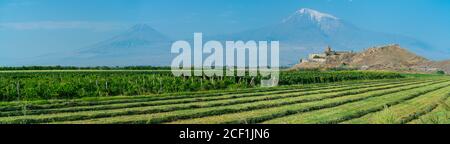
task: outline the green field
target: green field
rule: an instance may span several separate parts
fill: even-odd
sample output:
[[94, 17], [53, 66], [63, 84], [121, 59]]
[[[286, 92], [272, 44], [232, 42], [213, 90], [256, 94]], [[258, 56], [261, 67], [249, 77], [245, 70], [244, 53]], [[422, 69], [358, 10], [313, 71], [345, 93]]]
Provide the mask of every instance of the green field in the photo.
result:
[[[368, 73], [360, 74], [356, 76], [349, 77], [350, 73], [355, 75], [355, 72], [336, 72], [322, 73], [318, 76], [312, 76], [313, 71], [308, 73], [292, 73], [292, 75], [284, 76], [286, 85], [270, 88], [228, 88], [220, 90], [208, 90], [200, 91], [154, 94], [134, 96], [100, 96], [63, 99], [45, 99], [10, 101], [0, 102], [0, 123], [7, 124], [44, 123], [57, 124], [162, 124], [168, 123], [173, 124], [251, 124], [255, 123], [274, 124], [378, 124], [390, 123], [394, 124], [421, 123], [450, 123], [449, 115], [450, 95], [450, 77], [444, 76], [407, 76], [402, 78], [384, 74], [371, 77], [375, 80], [368, 80]], [[310, 84], [293, 84], [302, 82]], [[15, 73], [10, 75], [24, 75]], [[127, 74], [126, 77], [135, 77]], [[50, 81], [54, 80], [43, 77]], [[90, 72], [88, 76], [93, 76]]]

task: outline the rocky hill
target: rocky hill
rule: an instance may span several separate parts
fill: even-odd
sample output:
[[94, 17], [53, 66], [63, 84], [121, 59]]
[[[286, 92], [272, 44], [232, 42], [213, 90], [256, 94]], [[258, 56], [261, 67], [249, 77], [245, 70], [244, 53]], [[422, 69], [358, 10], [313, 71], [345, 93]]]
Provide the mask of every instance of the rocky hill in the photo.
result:
[[369, 48], [359, 53], [348, 53], [336, 55], [329, 55], [324, 57], [325, 61], [319, 61], [309, 60], [296, 65], [293, 69], [327, 68], [349, 68], [367, 70], [385, 70], [407, 72], [415, 72], [432, 73], [441, 70], [450, 73], [450, 61], [435, 62], [419, 56], [403, 48], [398, 45], [389, 45], [385, 46]]

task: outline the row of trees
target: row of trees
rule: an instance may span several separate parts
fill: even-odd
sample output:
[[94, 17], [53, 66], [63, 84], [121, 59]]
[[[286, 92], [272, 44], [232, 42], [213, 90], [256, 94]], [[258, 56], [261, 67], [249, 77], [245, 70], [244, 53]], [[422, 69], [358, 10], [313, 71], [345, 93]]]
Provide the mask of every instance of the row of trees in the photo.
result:
[[280, 78], [280, 84], [284, 85], [301, 84], [322, 83], [335, 82], [353, 80], [360, 80], [383, 79], [401, 78], [405, 77], [398, 73], [390, 72], [385, 72], [365, 71], [293, 71], [289, 72], [281, 73]]
[[255, 87], [258, 81], [254, 78], [248, 77], [173, 77], [170, 72], [38, 72], [34, 73], [0, 73], [0, 100], [4, 101], [23, 100], [48, 99], [68, 99], [85, 97], [104, 96], [129, 95], [138, 95], [151, 94], [195, 91], [219, 89]]

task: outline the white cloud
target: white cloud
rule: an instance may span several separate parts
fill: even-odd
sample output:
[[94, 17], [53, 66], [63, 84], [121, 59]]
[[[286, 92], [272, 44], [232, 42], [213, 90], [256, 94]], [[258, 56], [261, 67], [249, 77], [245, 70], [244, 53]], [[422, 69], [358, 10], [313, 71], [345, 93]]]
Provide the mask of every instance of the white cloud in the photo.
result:
[[122, 29], [127, 27], [127, 25], [123, 23], [105, 22], [98, 22], [78, 21], [40, 21], [36, 22], [12, 22], [0, 23], [0, 29], [4, 29], [25, 30], [48, 30], [69, 29], [82, 29], [98, 31], [104, 31]]

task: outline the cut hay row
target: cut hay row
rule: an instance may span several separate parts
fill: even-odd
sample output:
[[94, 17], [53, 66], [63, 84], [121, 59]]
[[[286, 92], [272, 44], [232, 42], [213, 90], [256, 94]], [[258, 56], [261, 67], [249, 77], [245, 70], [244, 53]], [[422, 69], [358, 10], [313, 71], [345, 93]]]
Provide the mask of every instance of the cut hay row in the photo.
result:
[[[351, 88], [354, 90], [349, 90], [339, 93], [333, 94], [336, 93], [331, 91], [328, 93], [318, 94], [312, 95], [308, 97], [299, 95], [297, 97], [285, 98], [269, 101], [273, 105], [267, 105], [265, 99], [259, 99], [262, 101], [248, 103], [245, 99], [252, 99], [252, 97], [248, 98], [245, 97], [241, 99], [235, 100], [230, 100], [207, 102], [201, 102], [190, 104], [182, 104], [159, 106], [142, 107], [113, 110], [89, 111], [84, 112], [64, 113], [53, 114], [43, 115], [35, 115], [11, 117], [4, 117], [0, 118], [0, 123], [41, 123], [62, 121], [75, 120], [87, 120], [96, 118], [109, 117], [121, 116], [126, 115], [135, 115], [142, 114], [163, 112], [179, 110], [193, 110], [191, 109], [207, 107], [203, 109], [212, 109], [221, 108], [217, 106], [228, 105], [222, 107], [231, 107], [240, 106], [242, 109], [253, 105], [254, 108], [280, 105], [287, 104], [286, 101], [301, 102], [309, 101], [314, 100], [319, 100], [324, 99], [321, 97], [330, 97], [343, 96], [357, 92], [366, 92], [361, 90]], [[398, 84], [391, 86], [392, 87], [398, 87], [402, 85], [423, 84], [423, 80], [418, 82], [414, 82]], [[366, 91], [372, 90], [376, 90], [381, 89], [376, 87], [368, 88]], [[268, 97], [276, 97], [279, 95], [271, 95]], [[379, 86], [382, 87], [389, 87], [389, 86]], [[306, 95], [309, 92], [305, 92]], [[234, 102], [237, 105], [233, 105]]]
[[438, 107], [429, 113], [426, 114], [410, 122], [407, 123], [410, 124], [450, 124], [450, 98], [449, 98], [445, 101], [439, 101]]
[[355, 118], [358, 118], [370, 113], [375, 112], [382, 110], [386, 106], [392, 106], [400, 103], [439, 89], [441, 89], [450, 85], [450, 82], [446, 82], [437, 84], [429, 85], [415, 89], [403, 91], [378, 97], [371, 98], [364, 101], [342, 105], [342, 106], [305, 113], [298, 114], [285, 117], [279, 118], [264, 122], [265, 124], [274, 123], [333, 123], [337, 123], [341, 122]]
[[423, 84], [392, 88], [393, 89], [388, 89], [359, 94], [352, 95], [344, 97], [339, 97], [331, 99], [320, 101], [306, 103], [302, 103], [271, 108], [266, 109], [262, 109], [244, 112], [213, 116], [209, 117], [200, 118], [176, 121], [172, 123], [257, 123], [272, 119], [305, 112], [334, 107], [345, 104], [360, 101], [375, 97], [383, 96], [388, 94], [419, 88], [430, 84], [432, 83], [423, 83]]
[[[368, 92], [371, 90], [360, 90], [356, 89], [338, 93], [320, 94], [313, 95], [309, 96], [298, 97], [292, 98], [257, 102], [234, 105], [213, 107], [192, 109], [158, 113], [136, 115], [132, 115], [113, 117], [93, 119], [79, 121], [67, 122], [70, 123], [133, 123], [137, 124], [142, 123], [160, 123], [173, 121], [185, 119], [198, 118], [209, 116], [221, 115], [240, 112], [271, 108], [299, 104], [303, 103], [312, 102], [311, 99], [316, 99], [316, 101], [324, 100], [324, 97], [332, 98], [355, 95]], [[395, 90], [391, 90], [392, 92], [421, 87], [433, 83], [423, 83], [406, 86], [395, 86]], [[385, 90], [384, 93], [379, 93], [382, 94], [388, 93]]]
[[374, 113], [369, 114], [363, 117], [351, 120], [343, 123], [350, 124], [369, 124], [367, 123], [376, 124], [402, 124], [407, 123], [418, 118], [423, 115], [424, 115], [438, 107], [439, 102], [447, 100], [450, 95], [450, 86], [445, 88], [441, 89], [407, 101], [395, 106], [386, 108], [382, 111]]
[[[369, 84], [365, 84], [360, 86], [356, 85], [344, 85], [337, 87], [324, 87], [320, 89], [305, 89], [297, 90], [301, 92], [293, 91], [290, 93], [284, 91], [280, 92], [264, 93], [257, 93], [249, 95], [227, 95], [214, 97], [196, 98], [180, 99], [155, 101], [134, 103], [125, 103], [105, 105], [83, 106], [66, 107], [62, 108], [50, 109], [43, 109], [35, 110], [19, 111], [1, 112], [0, 116], [4, 117], [7, 116], [32, 115], [41, 114], [48, 114], [68, 112], [90, 111], [99, 110], [108, 110], [139, 107], [157, 106], [166, 105], [181, 104], [185, 104], [197, 102], [204, 102], [224, 100], [238, 100], [243, 99], [238, 103], [253, 102], [265, 100], [272, 100], [281, 98], [285, 98], [298, 96], [315, 94], [324, 93], [337, 92], [347, 90], [367, 88], [387, 85], [398, 84], [408, 84], [408, 81], [396, 81], [398, 82], [377, 83]], [[232, 104], [237, 102], [228, 102], [228, 104]], [[257, 97], [259, 98], [249, 99], [253, 97]]]

